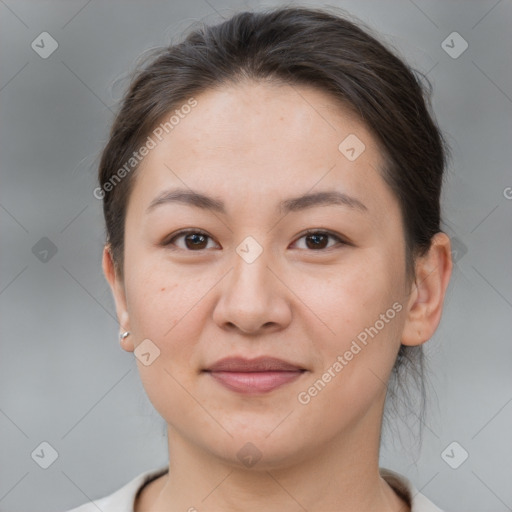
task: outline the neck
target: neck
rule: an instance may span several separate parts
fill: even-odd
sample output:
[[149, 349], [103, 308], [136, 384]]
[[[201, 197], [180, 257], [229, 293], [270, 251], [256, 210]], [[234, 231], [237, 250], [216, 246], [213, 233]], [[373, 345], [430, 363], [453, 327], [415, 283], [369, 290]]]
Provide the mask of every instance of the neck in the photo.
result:
[[408, 512], [410, 508], [379, 475], [378, 463], [381, 419], [377, 421], [368, 414], [363, 421], [365, 425], [358, 424], [348, 433], [336, 436], [292, 461], [288, 457], [286, 467], [279, 461], [268, 462], [264, 465], [257, 464], [250, 468], [242, 468], [238, 462], [222, 460], [201, 448], [172, 428], [168, 426], [169, 460], [169, 472], [163, 479], [149, 510], [163, 512], [187, 511], [194, 512], [222, 511], [227, 512], [243, 510], [247, 512], [290, 512], [300, 510], [311, 512], [333, 510], [340, 512], [357, 511]]

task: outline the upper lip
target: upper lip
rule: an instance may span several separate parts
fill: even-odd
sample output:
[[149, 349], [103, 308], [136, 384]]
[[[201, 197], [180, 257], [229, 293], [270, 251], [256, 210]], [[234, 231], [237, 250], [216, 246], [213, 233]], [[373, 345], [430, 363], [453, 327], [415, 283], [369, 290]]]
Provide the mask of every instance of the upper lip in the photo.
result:
[[263, 356], [253, 359], [248, 359], [241, 357], [227, 357], [219, 360], [209, 367], [204, 371], [253, 372], [278, 371], [300, 371], [305, 369], [300, 366], [274, 357]]

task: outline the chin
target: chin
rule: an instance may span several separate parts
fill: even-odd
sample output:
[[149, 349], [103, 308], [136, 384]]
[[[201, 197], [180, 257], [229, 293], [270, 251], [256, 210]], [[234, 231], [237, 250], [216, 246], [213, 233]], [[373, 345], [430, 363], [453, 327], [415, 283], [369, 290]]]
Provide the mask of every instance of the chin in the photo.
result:
[[301, 441], [305, 435], [298, 436], [284, 430], [278, 435], [276, 430], [272, 432], [276, 426], [275, 422], [271, 428], [266, 424], [259, 428], [247, 428], [242, 431], [230, 431], [234, 437], [222, 436], [222, 439], [208, 440], [203, 440], [205, 447], [213, 456], [223, 460], [227, 464], [238, 469], [243, 468], [254, 471], [284, 469], [304, 460], [304, 456], [308, 451]]

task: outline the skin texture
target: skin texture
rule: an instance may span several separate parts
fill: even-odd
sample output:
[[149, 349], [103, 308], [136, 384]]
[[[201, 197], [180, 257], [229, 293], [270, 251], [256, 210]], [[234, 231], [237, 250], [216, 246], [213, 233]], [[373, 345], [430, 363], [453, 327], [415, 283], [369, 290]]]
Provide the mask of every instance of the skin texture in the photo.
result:
[[[408, 282], [405, 273], [405, 244], [399, 204], [380, 175], [381, 153], [374, 137], [357, 118], [343, 109], [329, 95], [313, 88], [247, 82], [197, 94], [197, 106], [143, 159], [128, 206], [125, 230], [124, 281], [116, 274], [108, 246], [104, 247], [103, 268], [114, 295], [120, 326], [132, 334], [121, 345], [129, 352], [149, 338], [161, 352], [149, 367], [136, 360], [143, 385], [153, 405], [168, 424], [170, 471], [144, 488], [136, 503], [137, 512], [190, 510], [211, 511], [296, 511], [302, 506], [309, 511], [406, 511], [410, 509], [378, 474], [379, 440], [386, 385], [401, 343], [415, 346], [428, 340], [437, 328], [451, 271], [450, 240], [443, 232], [435, 235], [430, 253], [416, 261], [416, 282]], [[307, 370], [299, 379], [265, 394], [250, 397], [226, 389], [201, 370], [223, 357], [235, 355], [249, 358], [268, 355], [296, 363]], [[374, 323], [396, 303], [403, 307], [306, 405], [299, 402], [298, 394], [305, 391], [348, 350], [356, 336]], [[366, 207], [366, 212], [342, 205], [317, 206], [283, 215], [275, 207], [283, 199], [325, 190], [337, 190], [360, 200]], [[161, 191], [177, 187], [191, 189], [225, 201], [226, 215], [179, 203], [163, 204], [147, 212], [148, 206]], [[354, 161], [349, 161], [337, 147], [351, 133], [365, 143], [365, 151]], [[248, 235], [254, 238], [264, 251], [249, 265], [235, 250]], [[162, 244], [183, 228], [196, 228], [209, 236], [198, 249], [182, 235], [167, 247]], [[236, 455], [250, 441], [262, 456], [253, 467], [245, 467]], [[319, 248], [302, 232], [312, 228], [331, 231], [348, 243], [342, 244], [335, 238], [322, 239]]]

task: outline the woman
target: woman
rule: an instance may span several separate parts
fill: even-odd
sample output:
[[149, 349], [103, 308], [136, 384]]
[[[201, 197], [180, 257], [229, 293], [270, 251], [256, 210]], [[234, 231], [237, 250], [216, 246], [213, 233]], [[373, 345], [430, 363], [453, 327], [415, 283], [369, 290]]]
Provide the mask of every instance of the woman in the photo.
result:
[[110, 496], [75, 509], [143, 512], [261, 510], [420, 512], [439, 510], [402, 475], [378, 467], [381, 427], [388, 382], [402, 378], [404, 369], [421, 375], [421, 345], [431, 337], [438, 326], [452, 267], [449, 238], [440, 229], [440, 196], [445, 159], [444, 141], [428, 110], [423, 89], [412, 71], [364, 30], [343, 18], [318, 9], [285, 8], [259, 13], [240, 13], [220, 25], [193, 30], [184, 42], [159, 51], [134, 78], [115, 121], [100, 163], [97, 197], [102, 197], [107, 230], [102, 266], [115, 298], [123, 349], [134, 353], [147, 396], [167, 423], [169, 466], [144, 473]]

